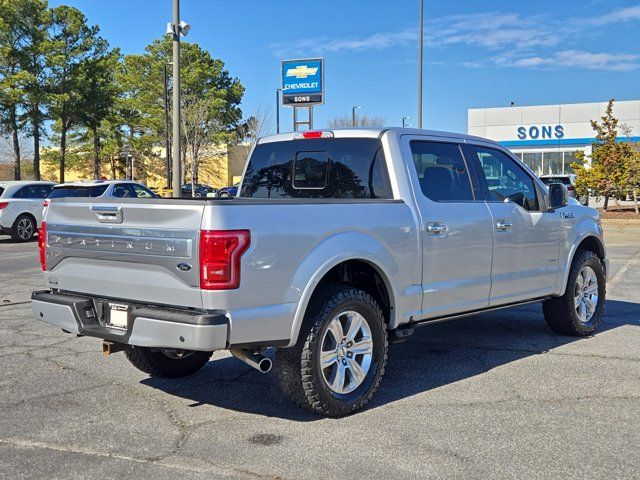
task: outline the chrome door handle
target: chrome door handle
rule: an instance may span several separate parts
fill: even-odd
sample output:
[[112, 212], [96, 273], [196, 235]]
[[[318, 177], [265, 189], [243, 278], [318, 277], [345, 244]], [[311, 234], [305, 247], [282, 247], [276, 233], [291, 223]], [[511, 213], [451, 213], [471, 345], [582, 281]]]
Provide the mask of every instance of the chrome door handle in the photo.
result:
[[498, 220], [496, 223], [496, 229], [499, 231], [505, 232], [513, 230], [512, 229], [512, 223], [508, 220]]
[[444, 223], [438, 222], [431, 222], [433, 223], [428, 223], [426, 226], [427, 233], [432, 236], [442, 236], [446, 233], [447, 229], [447, 227]]

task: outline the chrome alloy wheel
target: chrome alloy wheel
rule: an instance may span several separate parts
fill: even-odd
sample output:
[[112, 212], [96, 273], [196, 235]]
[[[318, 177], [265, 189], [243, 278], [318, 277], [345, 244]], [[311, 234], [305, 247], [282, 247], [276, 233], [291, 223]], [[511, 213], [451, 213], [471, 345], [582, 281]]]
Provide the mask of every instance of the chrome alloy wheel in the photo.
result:
[[581, 323], [588, 323], [595, 313], [598, 303], [598, 281], [594, 270], [589, 266], [584, 266], [577, 276], [574, 291], [574, 295], [575, 309], [578, 317]]
[[19, 238], [23, 240], [27, 240], [31, 238], [34, 234], [34, 224], [30, 219], [25, 217], [25, 218], [20, 219], [16, 227]]
[[371, 366], [373, 347], [373, 341], [370, 328], [365, 318], [356, 311], [346, 311], [338, 314], [330, 322], [322, 338], [319, 361], [324, 380], [328, 387], [334, 392], [340, 394], [347, 394], [352, 392], [362, 384]]

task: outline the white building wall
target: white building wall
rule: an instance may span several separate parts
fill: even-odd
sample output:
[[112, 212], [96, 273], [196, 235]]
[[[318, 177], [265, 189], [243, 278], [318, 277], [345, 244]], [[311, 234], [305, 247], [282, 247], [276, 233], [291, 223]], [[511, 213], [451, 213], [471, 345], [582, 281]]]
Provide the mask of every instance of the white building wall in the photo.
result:
[[[608, 102], [535, 106], [476, 109], [468, 109], [468, 133], [497, 141], [513, 151], [539, 174], [571, 173], [569, 165], [575, 158], [575, 151], [582, 151], [589, 155], [595, 134], [591, 126], [591, 120], [598, 120], [605, 115]], [[620, 120], [619, 135], [624, 138], [628, 132], [632, 141], [640, 141], [640, 100], [614, 102], [613, 114]]]

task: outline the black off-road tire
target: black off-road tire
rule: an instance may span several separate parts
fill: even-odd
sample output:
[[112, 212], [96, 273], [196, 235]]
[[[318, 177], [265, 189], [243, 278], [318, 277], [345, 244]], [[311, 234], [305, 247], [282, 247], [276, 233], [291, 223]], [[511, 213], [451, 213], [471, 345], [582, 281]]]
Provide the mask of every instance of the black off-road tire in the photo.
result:
[[[278, 374], [280, 386], [285, 395], [305, 409], [317, 414], [330, 417], [342, 417], [353, 413], [361, 409], [368, 403], [379, 388], [384, 372], [388, 354], [388, 343], [386, 326], [384, 316], [379, 306], [372, 296], [364, 291], [354, 288], [342, 286], [329, 286], [315, 296], [308, 308], [295, 346], [277, 350], [275, 360], [275, 369]], [[372, 362], [364, 380], [355, 390], [347, 394], [338, 394], [331, 390], [324, 379], [318, 357], [324, 332], [331, 320], [341, 311], [354, 310], [364, 317], [370, 329], [373, 342]]]
[[[11, 238], [16, 242], [26, 242], [32, 240], [37, 232], [37, 227], [35, 219], [31, 215], [27, 214], [22, 214], [17, 217], [12, 226], [11, 231]], [[30, 233], [28, 237], [22, 237], [20, 232], [24, 232], [25, 225], [22, 224], [27, 223], [27, 228], [30, 228]]]
[[[569, 275], [566, 290], [563, 296], [550, 299], [543, 302], [543, 311], [546, 323], [551, 330], [558, 334], [570, 336], [587, 336], [594, 333], [602, 320], [606, 291], [605, 269], [600, 259], [593, 251], [582, 251], [577, 254], [573, 261]], [[590, 320], [585, 323], [581, 322], [575, 308], [575, 287], [578, 275], [585, 265], [591, 267], [595, 273], [598, 283], [598, 300], [594, 314]]]
[[213, 352], [194, 351], [190, 351], [182, 358], [172, 358], [166, 355], [159, 349], [127, 345], [124, 351], [126, 357], [133, 366], [153, 377], [172, 378], [186, 377], [194, 373], [204, 366], [209, 360]]

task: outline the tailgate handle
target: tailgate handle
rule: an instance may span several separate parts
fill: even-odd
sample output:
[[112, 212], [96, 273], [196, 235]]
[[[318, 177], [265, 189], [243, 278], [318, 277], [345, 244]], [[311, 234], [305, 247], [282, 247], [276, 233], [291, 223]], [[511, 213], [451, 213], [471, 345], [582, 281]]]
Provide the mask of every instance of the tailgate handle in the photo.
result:
[[91, 205], [91, 211], [95, 213], [97, 217], [99, 222], [104, 223], [122, 223], [123, 219], [122, 208], [120, 205]]

